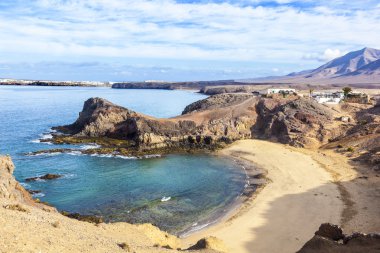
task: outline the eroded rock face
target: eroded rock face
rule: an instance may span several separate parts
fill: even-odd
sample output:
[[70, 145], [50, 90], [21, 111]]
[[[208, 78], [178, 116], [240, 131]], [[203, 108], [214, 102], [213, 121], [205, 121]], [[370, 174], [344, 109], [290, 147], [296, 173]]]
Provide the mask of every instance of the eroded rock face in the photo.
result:
[[186, 107], [182, 115], [171, 119], [158, 119], [140, 114], [125, 108], [115, 105], [108, 101], [100, 98], [92, 98], [86, 101], [77, 121], [70, 125], [59, 127], [57, 129], [77, 137], [105, 137], [130, 141], [130, 147], [139, 149], [186, 148], [202, 148], [211, 149], [222, 146], [236, 140], [250, 138], [273, 139], [280, 142], [298, 146], [306, 146], [315, 141], [324, 141], [330, 133], [324, 128], [332, 118], [332, 113], [326, 108], [311, 100], [294, 97], [286, 99], [280, 98], [261, 98], [246, 94], [220, 94], [194, 103]]
[[338, 148], [342, 151], [348, 151], [353, 159], [364, 163], [376, 171], [380, 171], [380, 107], [375, 105], [375, 106], [365, 109], [357, 111], [355, 117], [356, 123], [352, 125], [348, 125], [348, 129], [341, 134], [332, 139], [330, 143], [324, 146], [326, 148]]
[[291, 100], [261, 99], [256, 106], [259, 116], [257, 123], [253, 128], [253, 131], [258, 138], [274, 139], [280, 142], [293, 145], [294, 146], [309, 146], [314, 141], [322, 142], [326, 140], [329, 134], [325, 127], [333, 118], [333, 113], [327, 108], [326, 108], [312, 100], [297, 98], [298, 99]]
[[34, 202], [31, 197], [29, 193], [17, 182], [13, 176], [14, 166], [13, 162], [9, 156], [0, 156], [0, 198], [6, 201], [15, 202], [25, 202], [32, 203]]
[[344, 235], [342, 230], [339, 226], [333, 225], [329, 223], [326, 223], [321, 225], [319, 229], [315, 234], [315, 236], [302, 247], [297, 253], [365, 253], [376, 253], [380, 252], [380, 234], [371, 234], [355, 233], [351, 235]]

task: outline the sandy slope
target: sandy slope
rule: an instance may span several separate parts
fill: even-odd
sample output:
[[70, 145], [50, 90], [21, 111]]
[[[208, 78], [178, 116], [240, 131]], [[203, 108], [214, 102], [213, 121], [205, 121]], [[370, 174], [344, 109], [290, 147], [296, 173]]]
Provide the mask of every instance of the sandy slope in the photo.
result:
[[268, 177], [270, 181], [252, 202], [252, 206], [235, 218], [225, 223], [217, 225], [187, 238], [188, 243], [195, 241], [206, 234], [216, 236], [224, 241], [233, 253], [246, 252], [274, 253], [279, 252], [284, 253], [297, 251], [307, 241], [311, 238], [322, 222], [340, 223], [343, 205], [337, 185], [331, 182], [334, 178], [321, 165], [312, 159], [309, 155], [298, 152], [283, 145], [257, 140], [245, 140], [234, 143], [230, 148], [226, 149], [222, 153], [246, 159], [268, 171]]

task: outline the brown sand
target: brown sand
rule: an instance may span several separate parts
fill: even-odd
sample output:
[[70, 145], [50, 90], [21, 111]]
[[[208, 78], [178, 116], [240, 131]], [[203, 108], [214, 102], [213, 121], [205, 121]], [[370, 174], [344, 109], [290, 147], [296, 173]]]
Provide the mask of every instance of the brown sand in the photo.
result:
[[263, 253], [267, 252], [274, 253], [279, 252], [284, 253], [297, 251], [307, 241], [311, 238], [321, 223], [328, 222], [339, 224], [344, 206], [338, 186], [334, 184], [332, 175], [328, 172], [308, 154], [304, 154], [281, 144], [255, 140], [246, 140], [237, 142], [221, 153], [248, 160], [267, 171], [269, 182], [256, 197], [252, 202], [250, 207], [229, 221], [213, 226], [208, 229], [192, 235], [185, 239], [187, 243], [193, 242], [205, 235], [215, 236], [223, 240], [232, 253], [244, 252], [258, 252]]

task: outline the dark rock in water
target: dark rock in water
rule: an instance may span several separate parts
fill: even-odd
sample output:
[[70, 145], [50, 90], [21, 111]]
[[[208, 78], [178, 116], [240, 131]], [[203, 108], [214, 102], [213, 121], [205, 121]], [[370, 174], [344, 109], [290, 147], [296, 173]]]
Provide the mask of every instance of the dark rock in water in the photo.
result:
[[86, 222], [93, 223], [97, 224], [102, 223], [104, 222], [102, 218], [100, 217], [95, 216], [91, 215], [84, 215], [77, 213], [71, 213], [63, 211], [62, 210], [61, 214], [70, 218], [77, 219], [77, 220]]
[[42, 176], [38, 177], [34, 177], [25, 179], [26, 182], [41, 180], [50, 180], [57, 179], [62, 177], [62, 175], [54, 174], [48, 174], [50, 173], [46, 174]]
[[340, 240], [344, 238], [343, 232], [341, 228], [339, 226], [328, 223], [323, 223], [319, 228], [319, 230], [314, 234], [316, 235], [336, 241]]
[[41, 190], [34, 190], [26, 189], [29, 194], [34, 194], [41, 193]]
[[351, 235], [344, 235], [340, 227], [338, 226], [326, 223], [321, 225], [320, 229], [316, 232], [314, 237], [305, 244], [297, 253], [380, 253], [380, 234], [369, 234], [355, 233]]

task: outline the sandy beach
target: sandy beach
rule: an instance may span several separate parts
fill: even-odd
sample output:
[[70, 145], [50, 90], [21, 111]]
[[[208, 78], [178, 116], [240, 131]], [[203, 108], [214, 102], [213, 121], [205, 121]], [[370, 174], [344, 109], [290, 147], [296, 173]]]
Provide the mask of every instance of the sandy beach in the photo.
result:
[[[334, 180], [333, 174], [327, 171], [322, 164], [313, 159], [311, 155], [281, 144], [273, 143], [267, 141], [251, 140], [237, 141], [230, 147], [220, 153], [249, 161], [267, 171], [268, 183], [254, 199], [249, 202], [249, 206], [244, 208], [232, 218], [192, 235], [185, 239], [186, 243], [190, 244], [200, 238], [212, 235], [223, 240], [231, 252], [269, 252], [273, 253], [278, 252], [295, 252], [301, 248], [303, 244], [311, 238], [322, 222], [330, 222], [336, 224], [341, 224], [341, 217], [345, 204], [341, 196], [341, 191]], [[354, 171], [348, 171], [352, 177], [356, 177]]]

